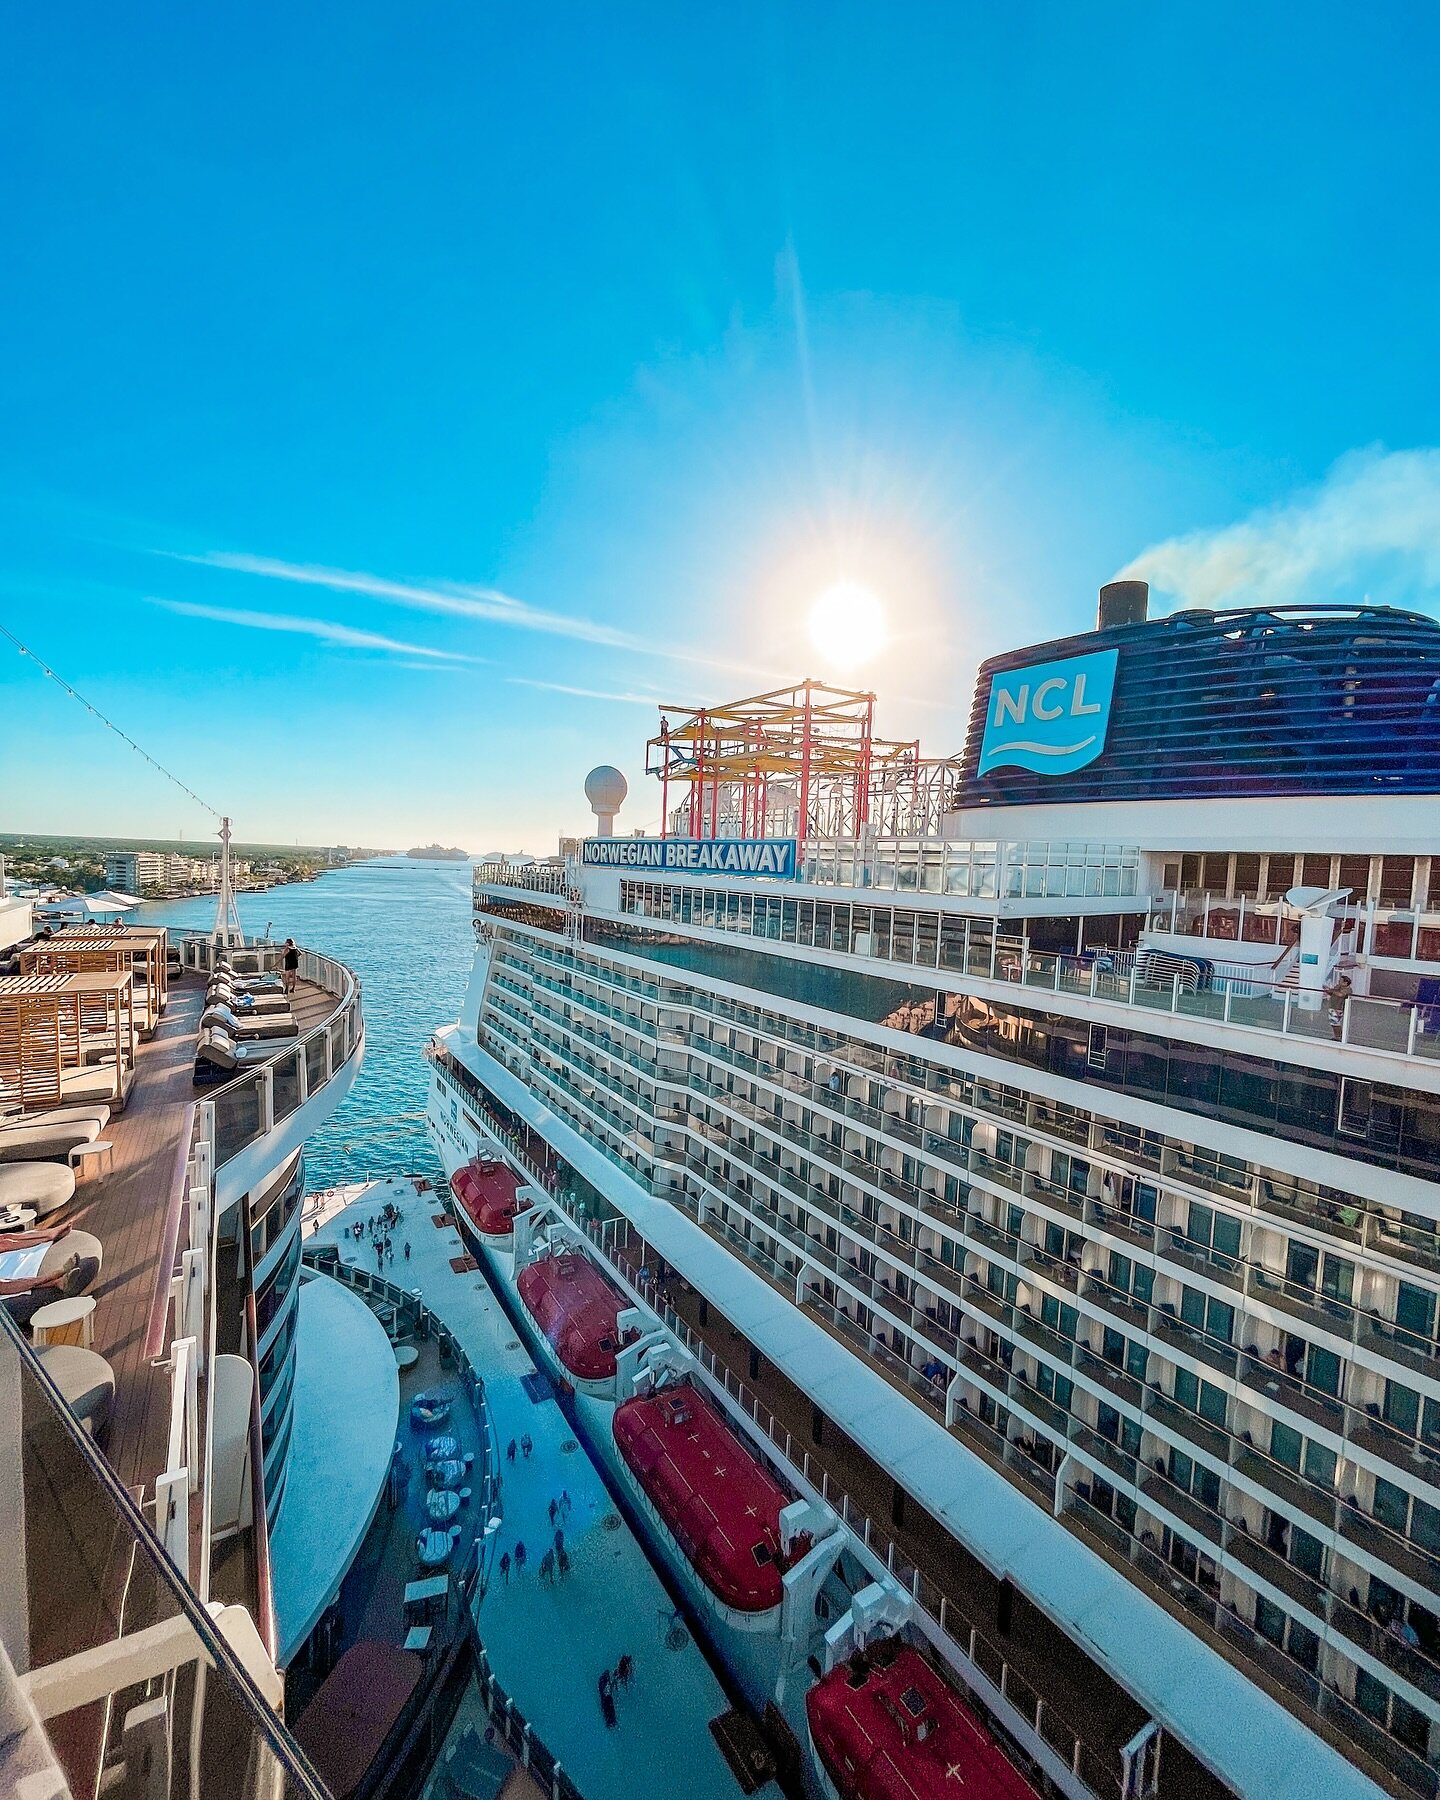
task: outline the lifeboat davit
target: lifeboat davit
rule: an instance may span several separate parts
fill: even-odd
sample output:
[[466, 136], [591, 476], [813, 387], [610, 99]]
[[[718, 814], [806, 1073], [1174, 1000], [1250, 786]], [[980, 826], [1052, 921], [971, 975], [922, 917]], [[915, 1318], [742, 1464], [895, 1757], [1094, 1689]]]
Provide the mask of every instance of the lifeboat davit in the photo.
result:
[[663, 1523], [709, 1591], [731, 1615], [750, 1615], [746, 1629], [759, 1628], [756, 1617], [780, 1606], [783, 1598], [783, 1560], [779, 1515], [791, 1497], [733, 1433], [715, 1408], [688, 1382], [627, 1400], [615, 1410], [612, 1427], [619, 1453]]
[[954, 1792], [972, 1800], [1039, 1800], [1035, 1789], [1006, 1756], [992, 1734], [928, 1658], [903, 1639], [888, 1638], [871, 1645], [829, 1672], [806, 1693], [806, 1709], [811, 1738], [826, 1773], [841, 1800], [922, 1800]]
[[626, 1340], [617, 1328], [617, 1314], [629, 1303], [588, 1256], [572, 1250], [541, 1256], [521, 1269], [516, 1284], [521, 1301], [568, 1374], [578, 1384], [604, 1384], [607, 1393], [615, 1375], [617, 1351]]
[[521, 1200], [518, 1195], [519, 1177], [503, 1162], [493, 1159], [477, 1158], [457, 1171], [450, 1181], [451, 1193], [480, 1237], [491, 1240], [508, 1239], [513, 1233], [513, 1220], [517, 1213], [528, 1209], [529, 1202]]

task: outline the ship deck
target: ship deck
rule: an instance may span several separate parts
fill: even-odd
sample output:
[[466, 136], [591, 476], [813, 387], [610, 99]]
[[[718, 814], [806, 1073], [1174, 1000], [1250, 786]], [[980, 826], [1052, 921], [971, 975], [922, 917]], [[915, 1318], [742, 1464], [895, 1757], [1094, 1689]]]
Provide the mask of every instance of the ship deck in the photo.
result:
[[[134, 1076], [123, 1111], [114, 1111], [101, 1136], [114, 1147], [105, 1170], [80, 1176], [73, 1200], [55, 1220], [97, 1237], [104, 1253], [100, 1277], [93, 1288], [92, 1347], [110, 1363], [116, 1385], [103, 1447], [122, 1484], [149, 1510], [155, 1480], [167, 1462], [172, 1370], [154, 1349], [163, 1339], [183, 1197], [183, 1172], [191, 1138], [192, 1102], [218, 1091], [192, 1087], [194, 1055], [204, 997], [203, 980], [181, 975], [171, 980], [168, 1005], [151, 1039], [138, 1043]], [[96, 1768], [102, 1720], [96, 1708], [82, 1708], [51, 1721], [50, 1732], [70, 1768]], [[75, 1649], [74, 1616], [59, 1606], [52, 1621], [40, 1610], [31, 1616], [31, 1656], [36, 1665], [55, 1660]], [[104, 1615], [95, 1622], [103, 1635], [114, 1631], [127, 1564], [122, 1553], [105, 1562], [94, 1595]], [[333, 1011], [335, 998], [313, 984], [301, 983], [292, 1002], [301, 1034]], [[72, 1549], [67, 1516], [60, 1508], [53, 1513], [57, 1565]], [[198, 1503], [192, 1514], [192, 1531], [199, 1519]]]
[[[367, 1245], [345, 1236], [345, 1225], [393, 1200], [402, 1214], [391, 1236], [397, 1247], [395, 1279], [420, 1291], [427, 1306], [452, 1330], [484, 1385], [491, 1422], [500, 1446], [516, 1445], [514, 1460], [502, 1454], [501, 1528], [496, 1532], [477, 1612], [478, 1628], [493, 1675], [588, 1800], [734, 1800], [740, 1790], [710, 1731], [710, 1722], [729, 1711], [729, 1701], [700, 1649], [680, 1623], [674, 1604], [570, 1428], [547, 1378], [538, 1372], [488, 1283], [467, 1254], [442, 1200], [398, 1179], [340, 1191], [345, 1205], [307, 1218], [307, 1241], [333, 1244], [345, 1261], [365, 1266]], [[627, 1652], [634, 1660], [633, 1684], [616, 1692], [618, 1723], [607, 1730], [597, 1696], [598, 1678]], [[542, 1581], [540, 1561], [554, 1540], [548, 1505], [568, 1492], [569, 1512], [560, 1522], [570, 1574]], [[516, 1568], [516, 1547], [526, 1549], [524, 1568]], [[499, 1564], [509, 1554], [508, 1578]]]
[[[62, 1220], [99, 1238], [105, 1255], [101, 1275], [94, 1289], [93, 1348], [108, 1359], [115, 1374], [115, 1392], [106, 1444], [107, 1455], [124, 1485], [136, 1491], [164, 1465], [169, 1419], [170, 1378], [168, 1365], [154, 1361], [151, 1321], [165, 1312], [172, 1269], [166, 1250], [175, 1243], [176, 1216], [192, 1101], [214, 1098], [217, 1088], [194, 1088], [191, 1077], [205, 986], [198, 977], [174, 977], [167, 1008], [152, 1039], [138, 1046], [134, 1080], [124, 1112], [114, 1112], [102, 1135], [115, 1146], [109, 1169], [83, 1178]], [[300, 982], [292, 1005], [300, 1036], [327, 1017], [337, 1002], [320, 986]]]

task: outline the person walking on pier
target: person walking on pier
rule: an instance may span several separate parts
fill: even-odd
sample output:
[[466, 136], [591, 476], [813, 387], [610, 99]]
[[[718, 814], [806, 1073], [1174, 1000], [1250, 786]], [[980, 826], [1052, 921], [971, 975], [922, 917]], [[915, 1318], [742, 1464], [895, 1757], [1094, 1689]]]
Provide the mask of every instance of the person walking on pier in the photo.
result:
[[507, 1445], [506, 1454], [507, 1460], [513, 1465], [516, 1459], [517, 1445], [516, 1441], [513, 1437]]
[[511, 1563], [511, 1558], [508, 1551], [501, 1554], [499, 1561], [499, 1566], [502, 1577], [506, 1585], [508, 1585]]
[[529, 1433], [522, 1435], [521, 1444], [521, 1449], [524, 1458], [528, 1460], [533, 1452], [533, 1441]]
[[517, 1574], [522, 1573], [527, 1562], [527, 1553], [523, 1541], [517, 1541], [514, 1553], [514, 1561]]
[[552, 1498], [549, 1503], [548, 1508], [548, 1514], [549, 1522], [552, 1528], [555, 1526], [558, 1507], [557, 1501]]

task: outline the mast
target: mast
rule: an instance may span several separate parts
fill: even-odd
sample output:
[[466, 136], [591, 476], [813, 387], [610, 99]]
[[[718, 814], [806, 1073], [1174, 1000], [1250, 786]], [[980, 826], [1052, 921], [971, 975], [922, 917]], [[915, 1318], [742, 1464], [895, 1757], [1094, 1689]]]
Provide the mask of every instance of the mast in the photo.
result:
[[230, 852], [231, 824], [229, 817], [224, 816], [220, 832], [221, 851], [216, 918], [210, 937], [212, 945], [224, 947], [243, 946], [244, 938], [232, 885]]

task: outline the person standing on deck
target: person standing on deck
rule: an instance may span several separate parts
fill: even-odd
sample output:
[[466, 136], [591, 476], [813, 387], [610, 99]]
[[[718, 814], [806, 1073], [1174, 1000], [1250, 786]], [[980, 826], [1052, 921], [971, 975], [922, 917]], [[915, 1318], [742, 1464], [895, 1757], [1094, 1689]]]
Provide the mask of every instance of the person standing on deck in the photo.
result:
[[298, 980], [299, 952], [292, 938], [287, 937], [283, 951], [283, 989], [288, 994], [293, 994]]

